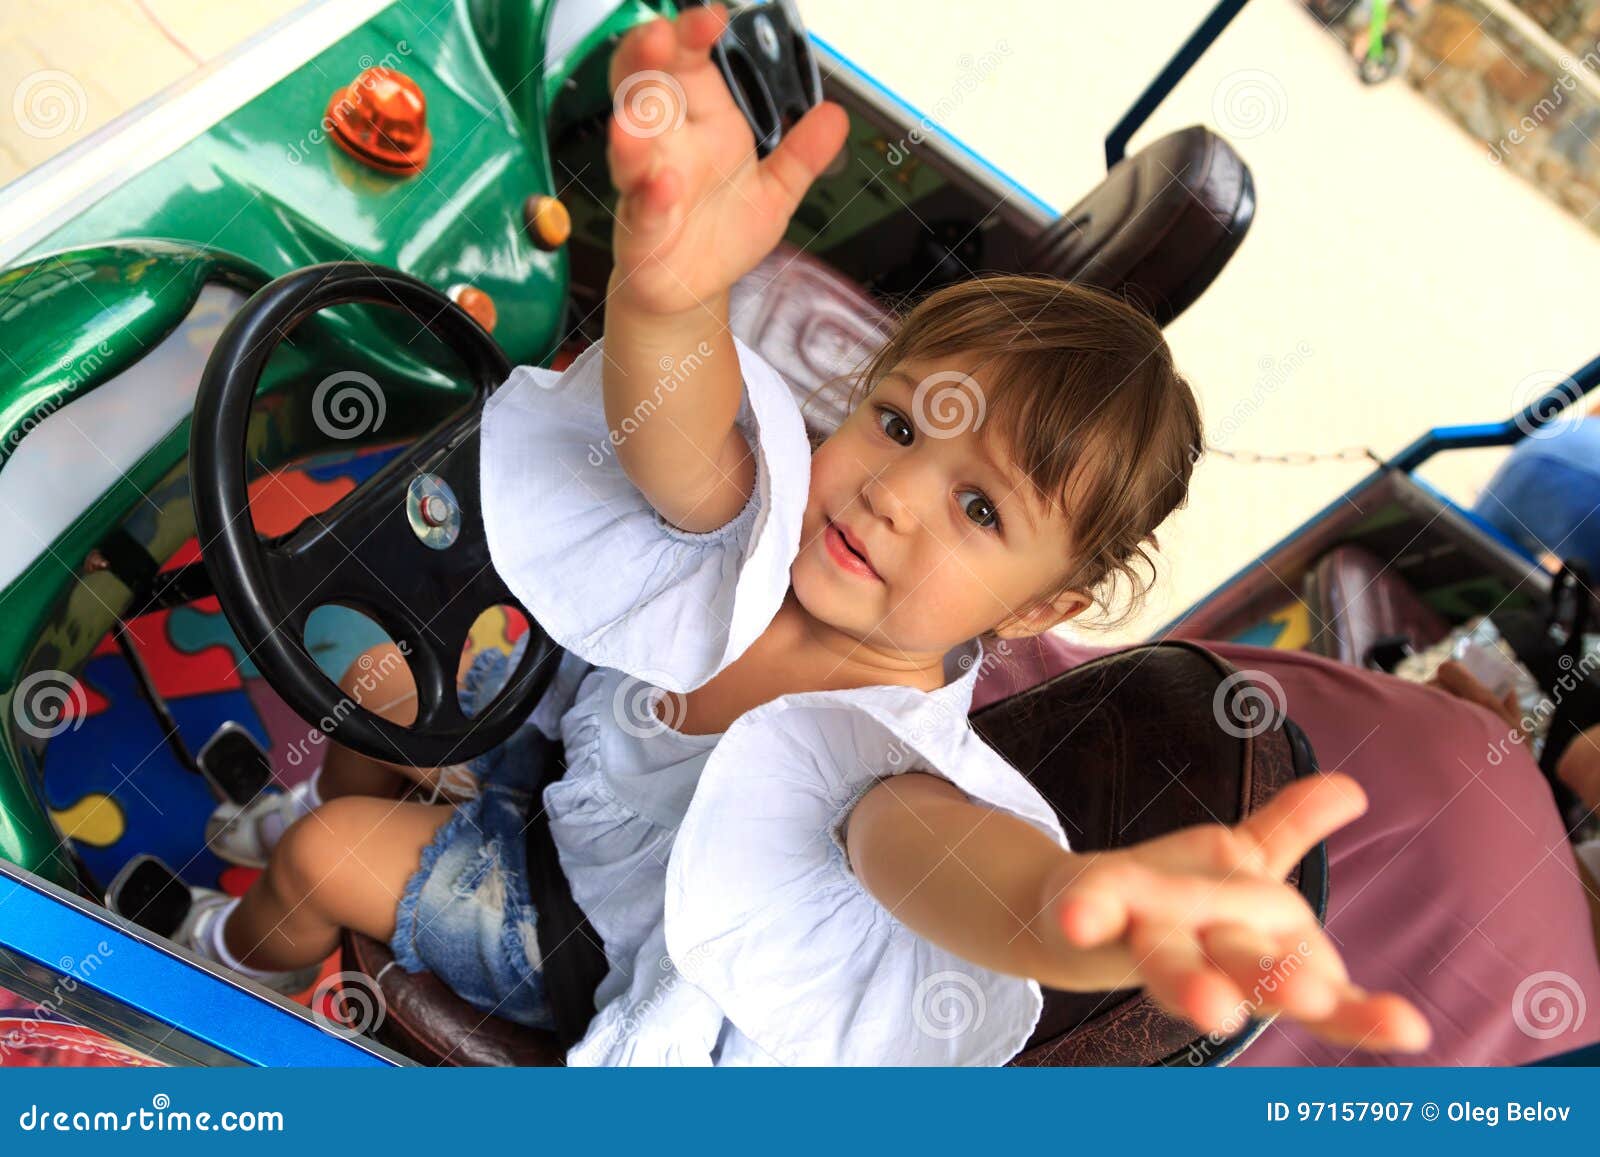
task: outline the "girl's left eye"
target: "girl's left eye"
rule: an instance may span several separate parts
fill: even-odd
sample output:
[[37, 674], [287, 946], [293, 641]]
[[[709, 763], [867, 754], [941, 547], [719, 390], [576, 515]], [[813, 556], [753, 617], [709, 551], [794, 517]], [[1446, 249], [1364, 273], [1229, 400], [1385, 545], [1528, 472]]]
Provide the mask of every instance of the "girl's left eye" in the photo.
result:
[[987, 529], [999, 529], [999, 517], [995, 506], [981, 491], [968, 489], [957, 492], [961, 495], [969, 495], [974, 496], [961, 504], [968, 518]]
[[[887, 407], [878, 406], [878, 423], [881, 429], [893, 440], [901, 445], [909, 445], [914, 436], [914, 432], [907, 420], [896, 411]], [[896, 435], [894, 429], [904, 429], [904, 438]], [[885, 424], [884, 418], [889, 418], [891, 424]]]

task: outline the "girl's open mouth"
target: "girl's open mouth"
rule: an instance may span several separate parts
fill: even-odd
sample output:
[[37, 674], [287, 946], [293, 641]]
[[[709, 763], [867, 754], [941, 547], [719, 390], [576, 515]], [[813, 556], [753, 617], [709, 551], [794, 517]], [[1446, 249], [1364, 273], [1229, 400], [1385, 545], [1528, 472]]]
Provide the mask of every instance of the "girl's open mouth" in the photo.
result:
[[830, 519], [827, 523], [824, 534], [825, 545], [830, 556], [847, 572], [875, 581], [882, 581], [881, 578], [864, 557], [852, 548], [839, 529]]

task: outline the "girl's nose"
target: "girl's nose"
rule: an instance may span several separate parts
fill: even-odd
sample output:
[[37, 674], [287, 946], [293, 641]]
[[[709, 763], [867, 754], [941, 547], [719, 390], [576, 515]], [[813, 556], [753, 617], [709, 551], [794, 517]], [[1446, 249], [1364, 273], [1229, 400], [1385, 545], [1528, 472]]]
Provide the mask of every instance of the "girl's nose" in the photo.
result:
[[900, 495], [906, 493], [909, 482], [909, 472], [900, 468], [902, 464], [896, 463], [882, 469], [867, 481], [863, 488], [863, 501], [869, 511], [886, 521], [897, 532], [903, 532], [915, 521], [914, 513]]

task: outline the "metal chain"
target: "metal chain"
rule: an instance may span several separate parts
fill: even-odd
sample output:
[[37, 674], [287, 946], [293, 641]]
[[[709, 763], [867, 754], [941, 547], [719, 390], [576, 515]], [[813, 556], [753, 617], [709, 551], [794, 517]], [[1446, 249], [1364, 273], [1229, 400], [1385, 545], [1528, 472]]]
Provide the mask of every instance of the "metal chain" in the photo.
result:
[[1324, 461], [1354, 461], [1367, 460], [1380, 465], [1384, 460], [1368, 447], [1349, 447], [1333, 452], [1314, 453], [1307, 451], [1297, 451], [1280, 454], [1265, 453], [1245, 450], [1231, 450], [1209, 444], [1205, 447], [1207, 452], [1245, 464], [1265, 463], [1287, 465], [1306, 465]]

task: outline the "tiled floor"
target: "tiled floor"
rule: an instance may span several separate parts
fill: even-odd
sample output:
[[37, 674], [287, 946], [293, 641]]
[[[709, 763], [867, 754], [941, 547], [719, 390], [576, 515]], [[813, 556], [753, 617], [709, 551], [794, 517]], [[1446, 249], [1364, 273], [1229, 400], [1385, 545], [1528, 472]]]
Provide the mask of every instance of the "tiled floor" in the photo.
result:
[[300, 5], [305, 0], [159, 0], [0, 0], [0, 165], [0, 186], [50, 158], [122, 113], [144, 101]]

